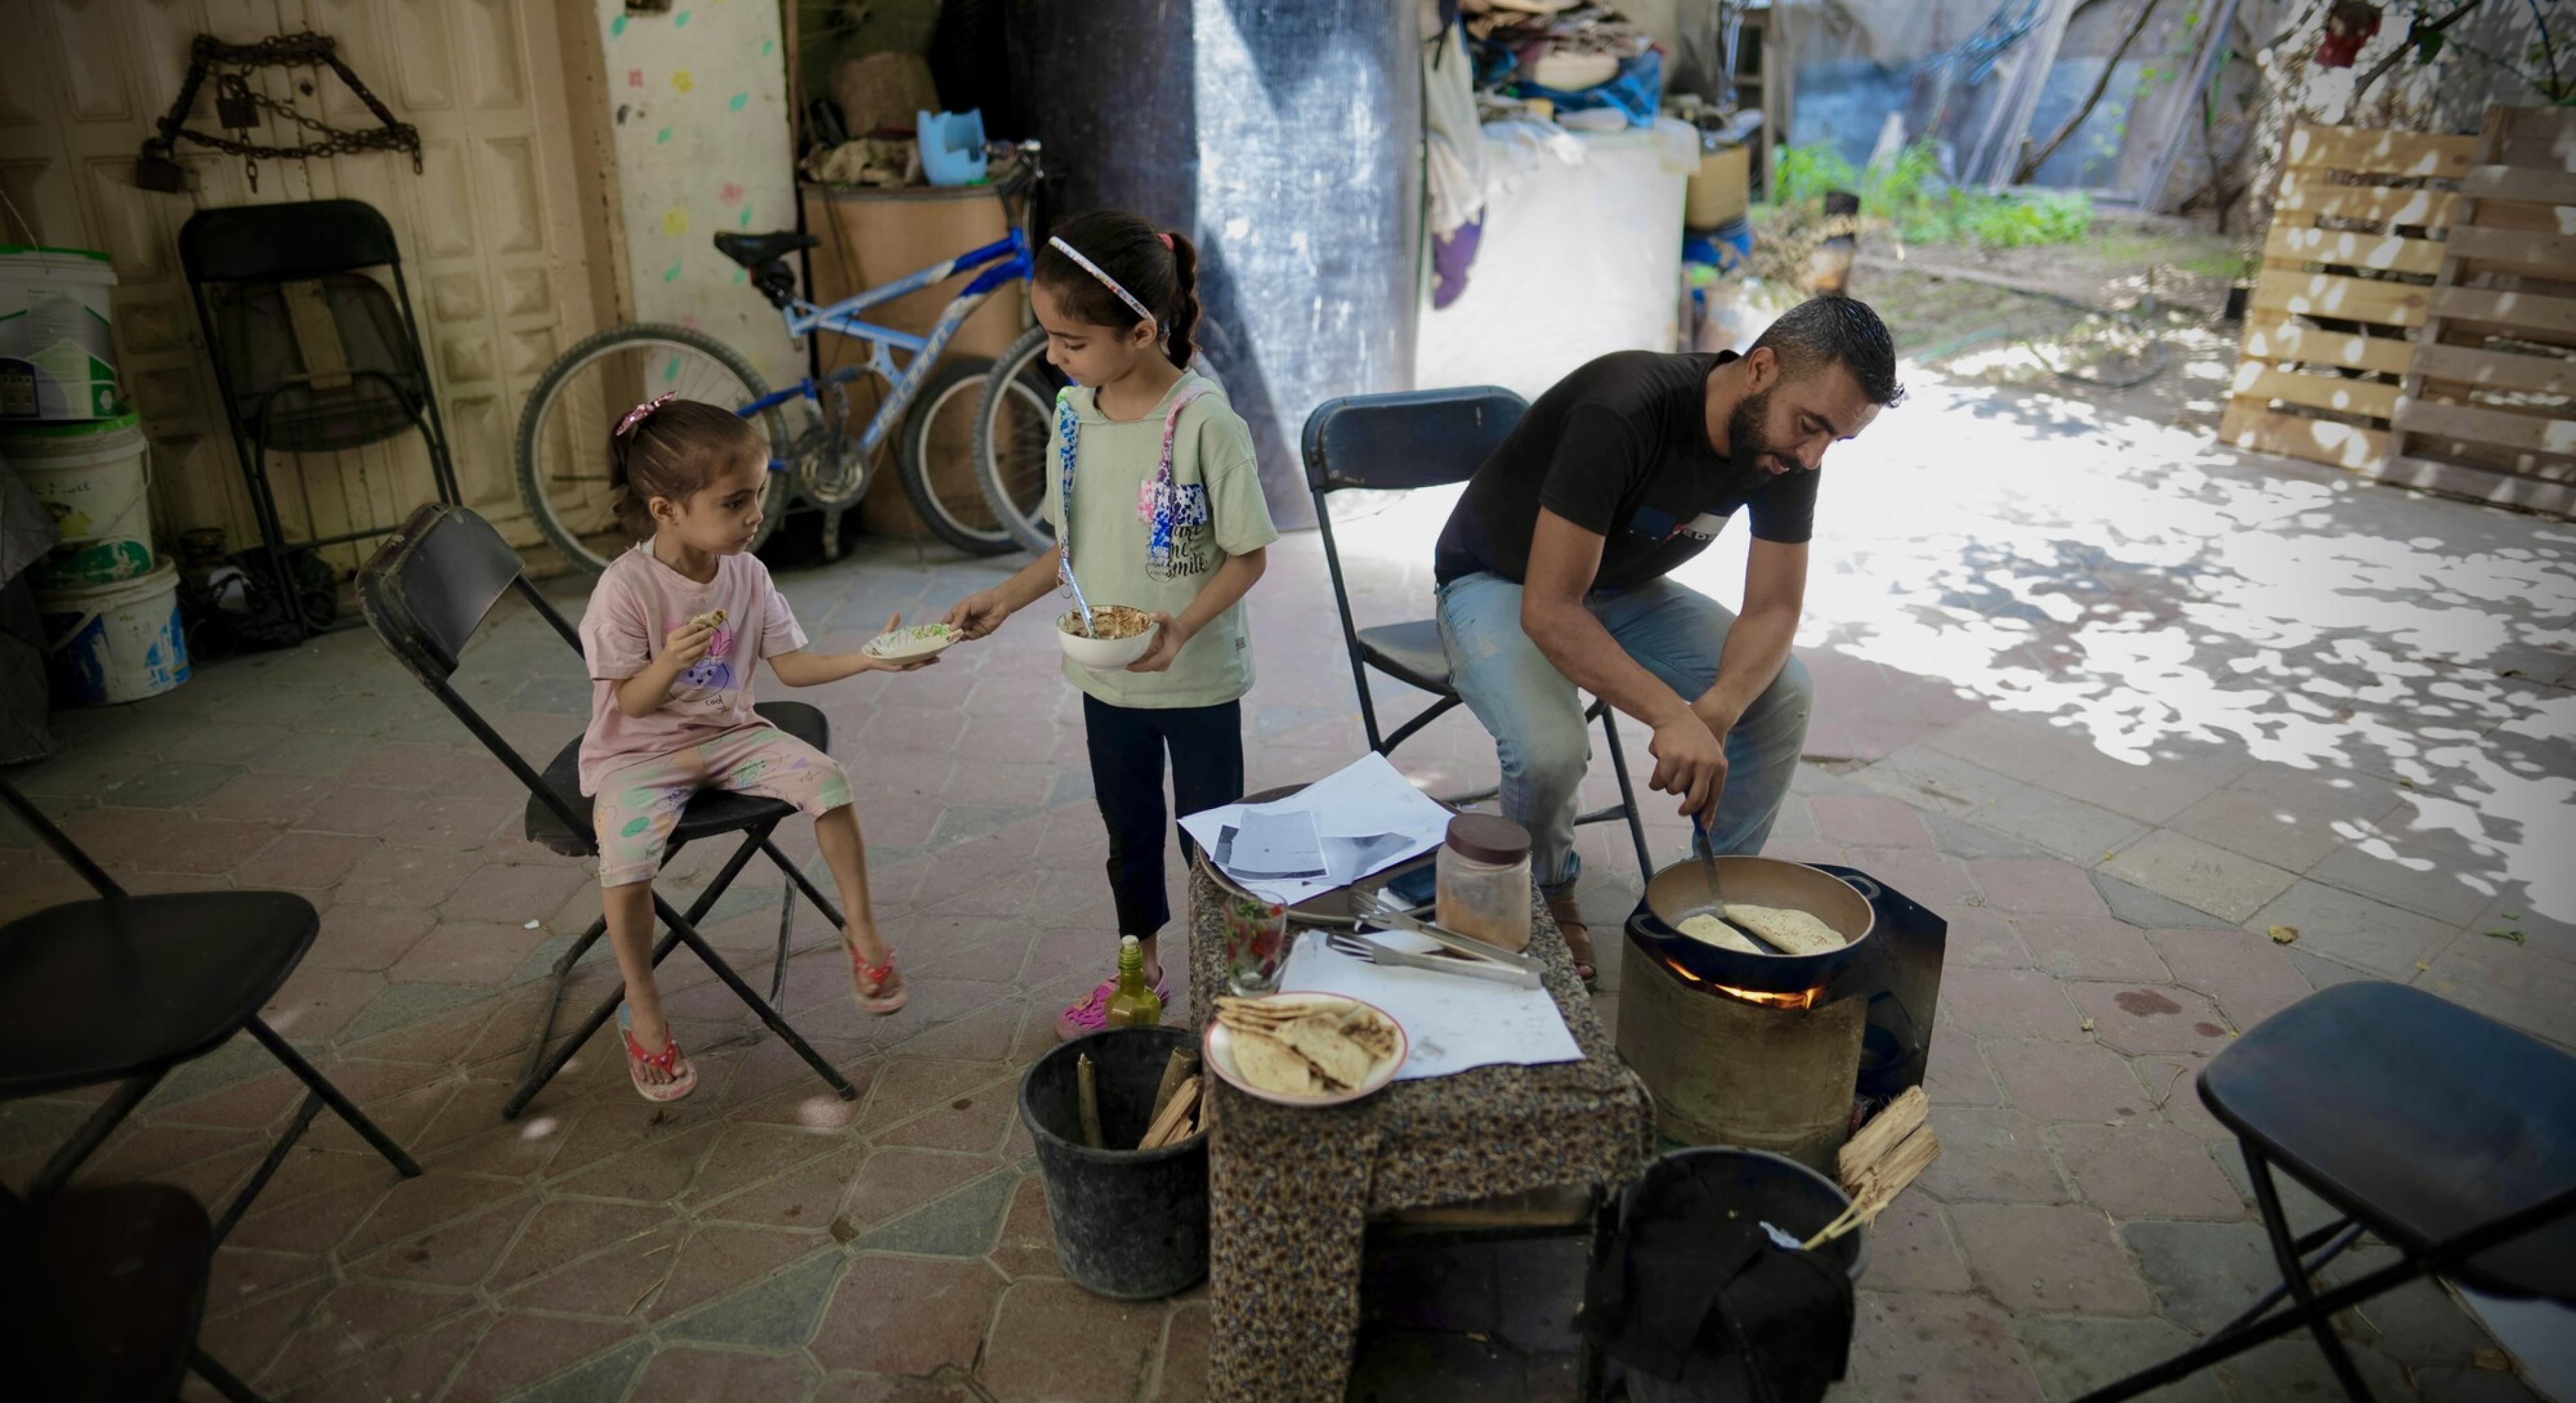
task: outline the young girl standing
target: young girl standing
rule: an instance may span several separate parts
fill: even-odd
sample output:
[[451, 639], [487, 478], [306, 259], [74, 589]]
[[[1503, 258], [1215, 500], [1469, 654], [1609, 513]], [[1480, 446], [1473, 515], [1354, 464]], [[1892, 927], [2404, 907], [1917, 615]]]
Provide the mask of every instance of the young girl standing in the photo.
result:
[[767, 723], [754, 712], [751, 672], [762, 659], [785, 686], [813, 686], [872, 670], [908, 671], [935, 659], [897, 665], [854, 653], [831, 655], [806, 652], [807, 638], [750, 548], [761, 520], [768, 454], [756, 432], [729, 410], [664, 394], [633, 409], [617, 424], [610, 445], [611, 477], [629, 535], [651, 535], [611, 564], [595, 587], [578, 631], [594, 686], [592, 715], [579, 756], [582, 790], [593, 797], [606, 923], [627, 991], [618, 1019], [633, 1084], [649, 1101], [675, 1101], [695, 1088], [697, 1074], [669, 1033], [651, 961], [655, 917], [651, 886], [680, 813], [699, 789], [721, 789], [781, 799], [815, 816], [817, 844], [839, 889], [854, 998], [868, 1013], [891, 1014], [905, 1002], [902, 982], [872, 916], [862, 842], [846, 773], [831, 757]]
[[[1068, 545], [1086, 599], [1147, 609], [1159, 627], [1151, 649], [1121, 672], [1098, 672], [1066, 660], [1063, 672], [1082, 692], [1090, 764], [1109, 847], [1107, 867], [1120, 933], [1140, 938], [1146, 983], [1170, 997], [1155, 941], [1170, 915], [1165, 879], [1164, 754], [1169, 753], [1176, 810], [1183, 815], [1238, 799], [1245, 783], [1240, 702], [1253, 680], [1242, 598], [1263, 572], [1266, 546], [1278, 537], [1260, 489], [1249, 431], [1212, 382], [1188, 369], [1199, 312], [1194, 245], [1127, 215], [1102, 212], [1071, 219], [1038, 255], [1031, 301], [1049, 336], [1049, 361], [1075, 383], [1059, 393], [1048, 461], [1053, 468], [1046, 507], [1059, 544], [1006, 581], [955, 604], [947, 620], [977, 638], [1056, 588]], [[1102, 1028], [1112, 978], [1059, 1016], [1060, 1038]]]

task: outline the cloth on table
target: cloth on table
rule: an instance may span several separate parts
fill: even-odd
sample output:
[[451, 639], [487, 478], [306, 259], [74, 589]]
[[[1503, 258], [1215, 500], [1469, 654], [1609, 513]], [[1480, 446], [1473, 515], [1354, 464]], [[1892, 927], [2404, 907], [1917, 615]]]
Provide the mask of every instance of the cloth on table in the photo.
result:
[[[1403, 1208], [1478, 1199], [1545, 1187], [1588, 1184], [1612, 1193], [1634, 1176], [1653, 1144], [1651, 1108], [1641, 1083], [1619, 1058], [1571, 964], [1563, 940], [1533, 888], [1531, 953], [1546, 961], [1544, 979], [1584, 1055], [1584, 1061], [1529, 1067], [1486, 1067], [1435, 1079], [1399, 1082], [1362, 1101], [1324, 1109], [1278, 1106], [1218, 1084], [1211, 1097], [1210, 1398], [1263, 1403], [1340, 1403], [1356, 1332], [1363, 1237], [1370, 1216]], [[1190, 890], [1193, 1015], [1203, 1024], [1213, 1005], [1205, 991], [1221, 990], [1224, 893], [1202, 865], [1194, 865]]]
[[1683, 1385], [1696, 1396], [1742, 1398], [1767, 1403], [1815, 1403], [1844, 1373], [1854, 1321], [1853, 1283], [1841, 1267], [1826, 1257], [1778, 1245], [1764, 1225], [1711, 1194], [1705, 1181], [1684, 1176], [1660, 1185], [1653, 1202], [1634, 1205], [1595, 1260], [1587, 1279], [1582, 1327], [1595, 1345], [1630, 1368]]

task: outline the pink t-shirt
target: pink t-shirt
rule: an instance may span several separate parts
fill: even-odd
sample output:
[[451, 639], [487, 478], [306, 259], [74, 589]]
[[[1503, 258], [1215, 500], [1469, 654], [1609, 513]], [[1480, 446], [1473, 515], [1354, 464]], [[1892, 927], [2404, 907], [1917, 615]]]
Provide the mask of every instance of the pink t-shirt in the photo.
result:
[[[580, 753], [580, 780], [584, 794], [594, 793], [601, 777], [619, 768], [697, 745], [723, 732], [755, 722], [752, 676], [756, 661], [803, 648], [808, 641], [760, 560], [748, 553], [720, 556], [715, 578], [701, 585], [656, 559], [647, 540], [612, 562], [596, 584], [578, 630], [594, 685], [592, 715]], [[707, 652], [680, 675], [663, 705], [642, 717], [629, 717], [617, 706], [615, 685], [640, 673], [664, 650], [667, 635], [688, 620], [717, 609], [726, 611]]]

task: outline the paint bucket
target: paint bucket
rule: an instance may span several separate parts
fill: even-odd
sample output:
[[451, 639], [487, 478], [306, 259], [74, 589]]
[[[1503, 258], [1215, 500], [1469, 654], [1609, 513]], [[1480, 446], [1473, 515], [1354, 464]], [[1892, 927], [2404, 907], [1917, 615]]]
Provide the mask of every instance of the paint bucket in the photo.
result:
[[142, 578], [88, 588], [40, 592], [36, 600], [45, 637], [55, 700], [64, 706], [92, 706], [131, 702], [171, 690], [189, 679], [190, 672], [177, 594], [179, 578], [175, 562], [165, 561]]
[[76, 421], [56, 426], [0, 429], [0, 460], [15, 472], [52, 518], [60, 543], [31, 571], [33, 587], [41, 591], [82, 589], [140, 577], [150, 572], [154, 563], [149, 521], [147, 445], [135, 415], [128, 413], [112, 419]]
[[113, 417], [124, 409], [117, 391], [116, 353], [110, 332], [110, 301], [116, 278], [108, 254], [89, 250], [24, 246], [0, 246], [0, 420], [74, 420]]

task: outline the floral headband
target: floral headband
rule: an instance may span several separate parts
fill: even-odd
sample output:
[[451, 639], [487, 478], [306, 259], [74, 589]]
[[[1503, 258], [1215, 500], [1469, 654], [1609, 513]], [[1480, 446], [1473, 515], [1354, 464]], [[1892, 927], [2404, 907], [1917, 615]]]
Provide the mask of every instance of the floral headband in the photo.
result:
[[[1061, 237], [1050, 237], [1049, 244], [1098, 281], [1133, 311], [1141, 321], [1160, 326], [1160, 319], [1138, 298], [1130, 292], [1098, 265]], [[1164, 236], [1167, 245], [1169, 236]]]
[[625, 437], [659, 409], [677, 397], [675, 392], [666, 391], [634, 407], [619, 420], [613, 431], [612, 437]]

